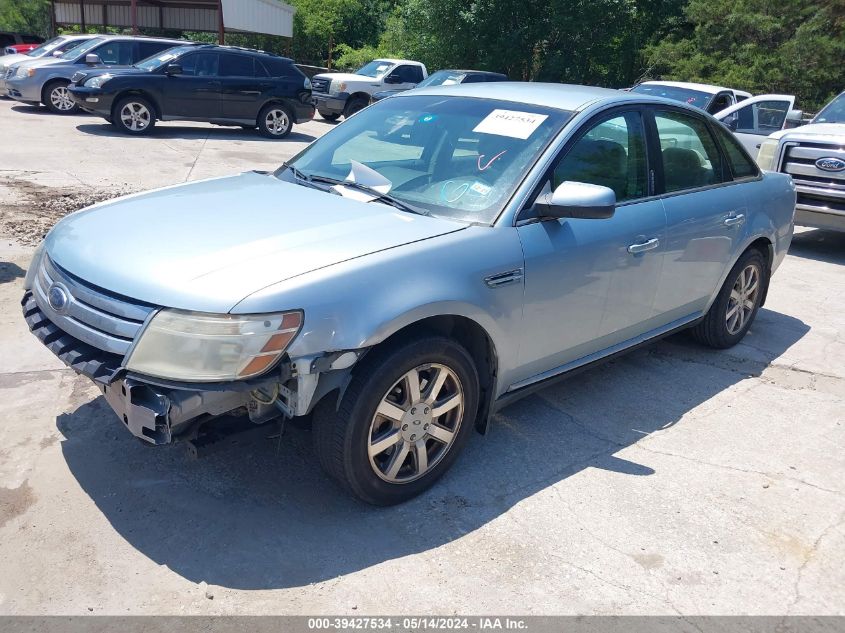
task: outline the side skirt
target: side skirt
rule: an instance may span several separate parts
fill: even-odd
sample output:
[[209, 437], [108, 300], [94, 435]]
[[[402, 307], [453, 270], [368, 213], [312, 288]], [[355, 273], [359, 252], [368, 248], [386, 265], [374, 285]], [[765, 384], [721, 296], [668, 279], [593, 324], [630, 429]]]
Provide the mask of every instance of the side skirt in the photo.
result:
[[491, 414], [497, 412], [515, 402], [538, 391], [583, 372], [593, 368], [679, 332], [693, 327], [704, 319], [704, 315], [649, 337], [622, 349], [614, 351], [593, 360], [586, 361], [579, 365], [579, 361], [574, 361], [574, 366], [570, 368], [563, 367], [559, 372], [526, 385], [507, 392], [498, 398], [491, 407]]

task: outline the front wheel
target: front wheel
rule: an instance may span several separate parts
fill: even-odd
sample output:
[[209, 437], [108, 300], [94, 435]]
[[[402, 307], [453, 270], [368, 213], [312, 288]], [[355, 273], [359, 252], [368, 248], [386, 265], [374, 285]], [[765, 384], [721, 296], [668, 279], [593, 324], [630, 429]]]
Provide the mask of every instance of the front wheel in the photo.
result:
[[325, 398], [315, 410], [313, 431], [316, 451], [322, 467], [346, 489], [363, 501], [377, 505], [391, 505], [411, 499], [431, 486], [452, 465], [471, 432], [478, 406], [479, 384], [477, 371], [468, 352], [453, 340], [437, 336], [430, 336], [371, 352], [356, 369], [338, 408], [333, 398]]
[[113, 110], [112, 123], [117, 129], [127, 134], [138, 136], [148, 134], [155, 125], [155, 109], [151, 102], [144, 97], [136, 96], [130, 96], [122, 99], [116, 104]]
[[68, 88], [68, 82], [62, 81], [56, 81], [49, 84], [44, 88], [43, 102], [50, 111], [57, 114], [72, 114], [79, 111], [79, 107], [73, 100]]
[[289, 111], [285, 106], [278, 104], [269, 104], [263, 108], [259, 114], [258, 121], [258, 128], [261, 134], [269, 138], [280, 139], [289, 135], [293, 126], [293, 118]]
[[724, 284], [712, 306], [702, 321], [691, 329], [692, 336], [702, 344], [719, 349], [726, 349], [739, 343], [749, 330], [761, 305], [768, 283], [768, 267], [762, 253], [753, 248], [743, 254], [729, 273]]
[[348, 102], [344, 111], [344, 117], [348, 118], [367, 107], [369, 103], [366, 99], [360, 98], [355, 98]]

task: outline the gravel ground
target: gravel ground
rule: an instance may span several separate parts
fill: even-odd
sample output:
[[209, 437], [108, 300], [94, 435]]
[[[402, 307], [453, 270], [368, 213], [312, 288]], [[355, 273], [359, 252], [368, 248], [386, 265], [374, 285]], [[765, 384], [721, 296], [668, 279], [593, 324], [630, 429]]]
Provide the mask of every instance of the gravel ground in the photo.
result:
[[319, 120], [300, 127], [288, 142], [267, 142], [249, 133], [197, 125], [164, 124], [146, 139], [117, 138], [103, 122], [89, 117], [55, 117], [0, 100], [0, 138], [15, 140], [0, 156], [0, 408], [0, 614], [452, 614], [845, 614], [845, 234], [802, 231], [774, 280], [767, 304], [744, 343], [723, 353], [704, 350], [678, 335], [536, 394], [496, 415], [490, 436], [474, 438], [453, 470], [432, 491], [398, 508], [376, 509], [349, 500], [321, 473], [312, 456], [308, 431], [292, 428], [280, 439], [269, 434], [192, 463], [178, 446], [150, 450], [128, 435], [88, 381], [67, 370], [26, 331], [18, 306], [35, 239], [62, 214], [98, 197], [276, 165], [330, 127]]

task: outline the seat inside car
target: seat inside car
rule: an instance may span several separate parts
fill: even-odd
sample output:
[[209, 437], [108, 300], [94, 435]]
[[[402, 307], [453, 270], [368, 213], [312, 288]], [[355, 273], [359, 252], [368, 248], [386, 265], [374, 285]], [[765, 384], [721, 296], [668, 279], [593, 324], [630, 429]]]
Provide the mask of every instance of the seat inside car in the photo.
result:
[[555, 187], [565, 181], [589, 183], [608, 187], [616, 193], [617, 199], [625, 199], [628, 185], [627, 154], [623, 145], [614, 141], [602, 139], [594, 140], [582, 138], [572, 149], [555, 171]]
[[668, 147], [662, 150], [665, 183], [667, 191], [675, 191], [703, 186], [712, 183], [712, 170], [703, 167], [700, 155], [695, 151], [691, 149], [675, 147]]

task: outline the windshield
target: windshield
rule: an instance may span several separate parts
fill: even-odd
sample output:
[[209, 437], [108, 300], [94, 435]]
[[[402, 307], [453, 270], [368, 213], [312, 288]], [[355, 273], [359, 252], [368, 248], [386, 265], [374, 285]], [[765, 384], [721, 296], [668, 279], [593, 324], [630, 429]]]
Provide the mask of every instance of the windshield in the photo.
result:
[[820, 111], [813, 120], [812, 123], [845, 123], [845, 92], [838, 96]]
[[177, 46], [154, 55], [146, 59], [141, 61], [134, 65], [137, 68], [149, 71], [153, 71], [162, 67], [195, 47], [188, 46]]
[[66, 38], [58, 37], [48, 41], [36, 48], [26, 54], [31, 57], [37, 58], [48, 54], [59, 46]]
[[463, 80], [466, 73], [462, 73], [450, 71], [437, 71], [416, 85], [418, 88], [430, 86], [435, 86], [460, 84]]
[[357, 70], [355, 74], [361, 75], [374, 78], [379, 77], [386, 73], [393, 65], [391, 62], [380, 60], [375, 60], [370, 62]]
[[684, 88], [655, 84], [641, 84], [631, 89], [631, 92], [646, 94], [657, 97], [665, 98], [685, 103], [702, 109], [706, 109], [713, 95], [705, 92]]
[[104, 38], [95, 38], [84, 42], [80, 45], [70, 49], [61, 56], [62, 59], [68, 59], [72, 61], [76, 60], [101, 44], [106, 41]]
[[293, 169], [281, 169], [276, 176], [292, 182], [313, 179], [316, 185], [321, 178], [342, 181], [350, 175], [353, 160], [362, 163], [390, 182], [389, 195], [401, 203], [436, 216], [486, 224], [492, 224], [540, 154], [571, 117], [571, 112], [527, 104], [475, 98], [414, 95], [383, 100], [363, 110], [313, 143], [287, 164]]

